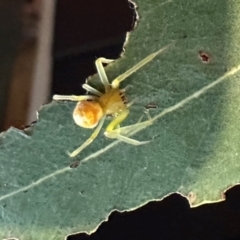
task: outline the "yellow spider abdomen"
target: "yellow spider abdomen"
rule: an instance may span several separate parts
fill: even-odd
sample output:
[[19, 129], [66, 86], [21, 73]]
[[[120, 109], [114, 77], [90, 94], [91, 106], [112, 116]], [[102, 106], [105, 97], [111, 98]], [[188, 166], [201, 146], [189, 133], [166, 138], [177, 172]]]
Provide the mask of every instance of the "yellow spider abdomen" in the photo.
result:
[[93, 128], [97, 125], [99, 121], [103, 116], [103, 112], [102, 108], [98, 102], [92, 101], [81, 101], [79, 102], [78, 102], [73, 112], [73, 118], [76, 124], [82, 127], [87, 128]]

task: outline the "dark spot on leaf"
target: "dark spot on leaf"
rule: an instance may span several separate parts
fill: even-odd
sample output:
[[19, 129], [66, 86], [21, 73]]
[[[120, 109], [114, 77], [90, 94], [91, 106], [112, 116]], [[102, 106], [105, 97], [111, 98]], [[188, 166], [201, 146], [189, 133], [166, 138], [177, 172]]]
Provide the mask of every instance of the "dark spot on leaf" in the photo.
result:
[[80, 164], [80, 162], [78, 161], [76, 161], [70, 164], [70, 168], [77, 168]]
[[198, 54], [200, 58], [203, 63], [209, 63], [210, 61], [210, 56], [207, 52], [203, 51], [199, 51]]
[[145, 108], [148, 109], [155, 109], [159, 107], [154, 103], [150, 103], [146, 105]]

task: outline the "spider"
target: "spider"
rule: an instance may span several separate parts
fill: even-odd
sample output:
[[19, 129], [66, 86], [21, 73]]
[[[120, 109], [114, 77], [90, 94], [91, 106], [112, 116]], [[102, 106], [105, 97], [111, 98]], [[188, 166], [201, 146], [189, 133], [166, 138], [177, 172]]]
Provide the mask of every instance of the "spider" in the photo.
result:
[[102, 57], [97, 59], [95, 63], [100, 79], [106, 91], [103, 93], [85, 83], [81, 86], [93, 95], [83, 95], [79, 96], [71, 95], [54, 95], [52, 99], [59, 101], [63, 100], [76, 101], [78, 102], [73, 112], [73, 118], [76, 124], [84, 128], [96, 128], [92, 134], [81, 146], [71, 153], [69, 153], [69, 157], [74, 157], [80, 153], [85, 148], [97, 137], [107, 116], [111, 116], [113, 118], [106, 128], [104, 133], [106, 137], [114, 138], [133, 145], [140, 145], [150, 142], [148, 141], [138, 141], [127, 136], [140, 128], [152, 124], [152, 119], [147, 111], [148, 120], [141, 122], [142, 116], [136, 124], [124, 127], [120, 127], [120, 124], [126, 119], [129, 114], [129, 107], [137, 100], [134, 100], [129, 103], [126, 102], [125, 93], [127, 87], [124, 89], [120, 89], [120, 83], [133, 73], [155, 58], [160, 53], [170, 46], [171, 44], [149, 55], [127, 71], [116, 78], [110, 83], [104, 70], [103, 63], [107, 64], [113, 62], [114, 60], [106, 59]]

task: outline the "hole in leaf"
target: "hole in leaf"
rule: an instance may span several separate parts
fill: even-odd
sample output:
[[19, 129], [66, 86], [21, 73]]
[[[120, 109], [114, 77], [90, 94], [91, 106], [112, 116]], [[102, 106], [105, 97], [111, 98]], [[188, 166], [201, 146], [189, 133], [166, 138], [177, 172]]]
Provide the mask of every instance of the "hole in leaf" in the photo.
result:
[[147, 109], [156, 109], [159, 107], [154, 103], [150, 103], [146, 105], [145, 108], [145, 109], [149, 110]]
[[70, 164], [70, 168], [77, 168], [80, 164], [80, 162], [78, 161], [76, 161]]
[[198, 53], [200, 58], [203, 63], [209, 63], [210, 61], [210, 56], [207, 52], [203, 51], [199, 51], [199, 53]]

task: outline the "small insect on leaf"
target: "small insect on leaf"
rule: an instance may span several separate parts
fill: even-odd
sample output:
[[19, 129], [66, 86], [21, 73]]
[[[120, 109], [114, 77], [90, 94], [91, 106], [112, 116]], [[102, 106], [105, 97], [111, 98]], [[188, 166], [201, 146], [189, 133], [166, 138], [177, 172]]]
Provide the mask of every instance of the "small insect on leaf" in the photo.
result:
[[[105, 90], [103, 93], [87, 84], [83, 84], [83, 88], [93, 95], [87, 95], [77, 96], [73, 95], [69, 96], [59, 95], [54, 95], [53, 99], [58, 101], [63, 100], [77, 101], [78, 102], [73, 112], [73, 119], [78, 126], [85, 128], [96, 128], [90, 137], [78, 148], [70, 154], [70, 157], [74, 157], [90, 144], [98, 135], [107, 116], [111, 116], [112, 120], [108, 125], [104, 133], [108, 137], [117, 139], [133, 145], [140, 145], [150, 142], [148, 141], [138, 141], [123, 134], [128, 133], [152, 124], [152, 120], [149, 114], [147, 114], [148, 120], [125, 127], [119, 127], [122, 122], [128, 117], [130, 107], [136, 100], [127, 103], [125, 93], [127, 88], [123, 89], [120, 89], [120, 83], [126, 79], [129, 76], [154, 59], [159, 54], [173, 45], [173, 43], [149, 55], [127, 71], [116, 78], [110, 83], [105, 72], [103, 65], [115, 61], [103, 58], [98, 58], [95, 63], [99, 76]], [[149, 104], [147, 108], [156, 108], [156, 104]]]

